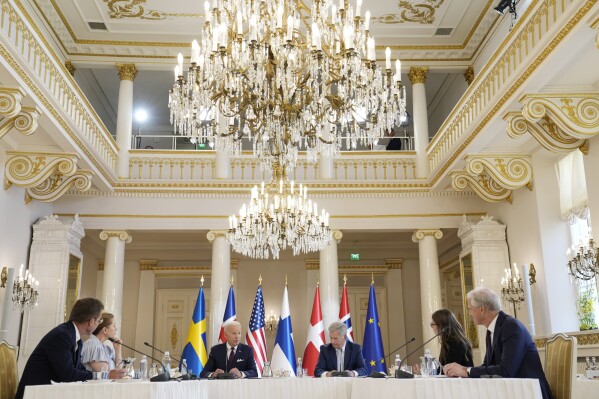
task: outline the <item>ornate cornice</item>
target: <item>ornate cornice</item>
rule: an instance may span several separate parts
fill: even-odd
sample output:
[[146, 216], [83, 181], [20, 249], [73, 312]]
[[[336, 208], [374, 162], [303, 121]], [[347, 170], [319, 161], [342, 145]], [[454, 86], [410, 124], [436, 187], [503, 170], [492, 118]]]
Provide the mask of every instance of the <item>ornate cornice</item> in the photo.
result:
[[128, 243], [132, 242], [132, 237], [130, 233], [128, 231], [124, 230], [103, 230], [99, 235], [100, 239], [105, 241], [106, 240], [113, 237], [117, 238], [122, 241], [126, 243]]
[[135, 64], [117, 64], [116, 67], [117, 68], [120, 80], [128, 80], [132, 81], [134, 80], [136, 76], [138, 71], [137, 70]]
[[71, 75], [72, 76], [74, 77], [76, 69], [72, 63], [71, 61], [65, 61], [65, 67]]
[[412, 236], [412, 241], [414, 242], [418, 242], [422, 240], [427, 236], [431, 236], [438, 240], [442, 238], [443, 234], [441, 230], [435, 229], [420, 229], [415, 232]]
[[51, 202], [56, 200], [73, 187], [81, 191], [86, 191], [91, 187], [93, 172], [86, 170], [77, 170], [77, 161], [79, 157], [75, 154], [67, 153], [27, 152], [7, 152], [8, 158], [5, 167], [5, 190], [14, 185], [26, 189], [25, 200], [27, 204], [33, 199], [45, 202]]
[[399, 258], [393, 259], [389, 258], [384, 260], [389, 269], [391, 270], [395, 269], [400, 270], [402, 269], [403, 262], [404, 260], [403, 258]]
[[305, 259], [305, 266], [306, 270], [319, 270], [319, 266], [320, 262], [319, 259]]
[[511, 203], [512, 196], [512, 191], [526, 186], [530, 190], [532, 190], [532, 179], [533, 175], [530, 155], [522, 154], [472, 154], [465, 157], [467, 165], [465, 170], [459, 170], [451, 173], [452, 183], [452, 187], [457, 191], [465, 190], [468, 186], [472, 189], [484, 200], [490, 202], [497, 202], [505, 200]]
[[426, 82], [427, 77], [428, 67], [411, 67], [408, 75], [412, 85], [419, 83], [425, 84]]
[[138, 261], [139, 265], [139, 269], [143, 271], [144, 270], [152, 270], [157, 266], [158, 260], [154, 259], [148, 260], [150, 259], [139, 259]]
[[507, 132], [510, 137], [516, 138], [529, 132], [537, 142], [546, 149], [555, 153], [568, 153], [577, 148], [579, 148], [584, 154], [588, 154], [588, 140], [575, 138], [570, 136], [560, 128], [546, 115], [537, 122], [528, 121], [520, 112], [509, 112], [502, 117], [507, 123]]
[[475, 76], [473, 66], [469, 66], [466, 70], [463, 76], [464, 76], [465, 79], [468, 85], [470, 85], [473, 81]]
[[592, 92], [590, 93], [556, 93], [526, 94], [519, 98], [519, 102], [523, 105], [522, 114], [526, 120], [536, 123], [546, 116], [560, 129], [567, 135], [579, 139], [587, 139], [595, 136], [599, 134], [599, 92]]
[[98, 262], [98, 266], [97, 270], [100, 271], [104, 271], [104, 261], [100, 261]]

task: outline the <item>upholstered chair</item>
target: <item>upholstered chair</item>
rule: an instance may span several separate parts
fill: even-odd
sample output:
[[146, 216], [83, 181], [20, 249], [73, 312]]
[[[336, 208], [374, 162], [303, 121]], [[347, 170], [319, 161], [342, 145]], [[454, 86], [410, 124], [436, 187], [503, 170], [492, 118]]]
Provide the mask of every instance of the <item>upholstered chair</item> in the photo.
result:
[[4, 341], [0, 341], [0, 399], [14, 399], [16, 392], [18, 383], [17, 378], [16, 348], [10, 345]]
[[560, 332], [547, 341], [545, 357], [545, 371], [546, 377], [550, 386], [552, 395], [554, 399], [571, 399], [573, 384], [575, 383], [577, 367], [577, 341], [575, 337], [570, 337], [561, 333]]

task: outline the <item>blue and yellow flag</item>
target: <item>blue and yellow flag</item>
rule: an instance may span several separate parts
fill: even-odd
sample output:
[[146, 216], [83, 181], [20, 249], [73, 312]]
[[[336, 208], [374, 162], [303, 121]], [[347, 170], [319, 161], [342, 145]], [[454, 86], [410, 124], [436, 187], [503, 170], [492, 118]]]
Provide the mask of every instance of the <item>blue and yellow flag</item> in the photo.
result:
[[203, 287], [201, 287], [197, 299], [185, 346], [183, 350], [181, 358], [186, 359], [189, 371], [190, 369], [193, 374], [199, 375], [207, 361], [206, 338], [206, 314]]
[[384, 356], [384, 350], [382, 342], [382, 338], [378, 313], [376, 305], [376, 299], [374, 287], [374, 283], [371, 283], [365, 327], [363, 346], [363, 354], [365, 359], [366, 367], [369, 373], [373, 371], [378, 371], [386, 373], [386, 368]]

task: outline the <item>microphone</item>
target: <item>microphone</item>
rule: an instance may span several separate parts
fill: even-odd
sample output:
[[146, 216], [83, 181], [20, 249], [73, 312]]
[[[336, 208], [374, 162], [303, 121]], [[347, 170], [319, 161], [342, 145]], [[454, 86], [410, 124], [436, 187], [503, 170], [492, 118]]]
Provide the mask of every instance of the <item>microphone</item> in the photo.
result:
[[[163, 354], [164, 356], [165, 352], [148, 343], [149, 342], [144, 342], [144, 345], [149, 347]], [[177, 359], [174, 357], [170, 355], [170, 352], [169, 355], [171, 358], [173, 360], [177, 362], [181, 363], [181, 360]]]
[[415, 349], [406, 355], [406, 357], [401, 361], [399, 366], [400, 368], [396, 370], [395, 374], [395, 378], [414, 378], [414, 374], [406, 372], [400, 369], [403, 363], [413, 354], [424, 347], [427, 344], [439, 336], [443, 333], [449, 328], [445, 327], [435, 335], [431, 338], [426, 341]]
[[386, 356], [385, 359], [386, 360], [394, 353], [406, 346], [410, 343], [414, 341], [417, 338], [413, 337], [412, 338], [402, 345], [395, 349]]
[[120, 344], [120, 345], [137, 353], [144, 355], [149, 358], [155, 361], [159, 364], [161, 364], [163, 369], [163, 373], [161, 373], [151, 378], [150, 377], [150, 381], [155, 382], [167, 381], [170, 379], [170, 375], [166, 370], [165, 366], [162, 363], [162, 362], [155, 358], [147, 354], [137, 350], [136, 349], [126, 345], [121, 342], [119, 342], [113, 338], [107, 338], [113, 343]]

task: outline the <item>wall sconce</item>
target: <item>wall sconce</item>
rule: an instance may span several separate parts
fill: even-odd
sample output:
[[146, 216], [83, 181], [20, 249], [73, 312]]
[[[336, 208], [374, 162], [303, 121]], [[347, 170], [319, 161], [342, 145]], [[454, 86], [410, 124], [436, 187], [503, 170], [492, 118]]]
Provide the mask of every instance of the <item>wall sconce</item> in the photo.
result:
[[8, 279], [8, 270], [6, 266], [4, 266], [0, 274], [0, 288], [4, 288], [6, 287], [6, 283]]
[[26, 269], [24, 277], [22, 273], [23, 269], [23, 265], [21, 265], [19, 272], [18, 278], [14, 280], [12, 299], [14, 307], [19, 309], [23, 312], [37, 306], [38, 298], [38, 293], [37, 289], [39, 286], [39, 281], [34, 278], [29, 272], [30, 271]]
[[524, 292], [522, 283], [522, 279], [515, 264], [514, 265], [514, 274], [512, 274], [511, 266], [509, 269], [505, 269], [505, 276], [501, 282], [502, 287], [501, 291], [501, 295], [504, 302], [512, 304], [515, 318], [517, 314], [515, 310], [520, 309], [520, 303], [525, 300], [524, 296]]
[[272, 310], [270, 314], [266, 319], [265, 322], [265, 328], [267, 333], [272, 334], [276, 333], [276, 332], [278, 325], [278, 317]]
[[533, 263], [530, 264], [529, 273], [529, 281], [530, 285], [532, 285], [536, 283], [536, 270]]

